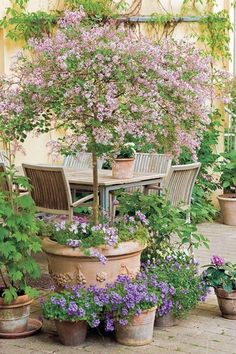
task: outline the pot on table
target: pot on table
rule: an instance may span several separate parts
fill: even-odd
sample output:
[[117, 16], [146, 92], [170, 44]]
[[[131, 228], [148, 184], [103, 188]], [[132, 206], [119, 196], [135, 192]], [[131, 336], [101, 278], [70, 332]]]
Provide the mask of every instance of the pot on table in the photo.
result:
[[148, 344], [152, 342], [153, 336], [154, 321], [155, 319], [156, 307], [141, 312], [138, 316], [134, 316], [130, 323], [124, 326], [118, 323], [115, 323], [115, 329], [116, 339], [119, 343], [130, 346], [140, 346]]
[[220, 206], [223, 216], [223, 223], [227, 225], [236, 226], [236, 193], [232, 194], [224, 194], [217, 196]]
[[114, 160], [112, 166], [112, 175], [114, 178], [121, 179], [128, 179], [133, 177], [134, 172], [134, 168], [135, 158], [123, 158], [117, 159], [119, 158], [115, 159]]
[[236, 290], [230, 291], [232, 292], [227, 292], [222, 288], [214, 288], [216, 296], [217, 296], [218, 304], [223, 317], [228, 319], [235, 320], [236, 320]]
[[25, 332], [27, 329], [30, 312], [30, 304], [34, 301], [27, 296], [29, 295], [22, 295], [17, 297], [14, 301], [7, 305], [1, 297], [0, 300], [0, 333], [18, 333]]
[[49, 273], [55, 285], [58, 290], [63, 288], [67, 285], [76, 285], [78, 284], [87, 286], [94, 285], [104, 287], [106, 283], [114, 282], [119, 274], [124, 274], [134, 278], [140, 270], [140, 259], [141, 253], [145, 246], [136, 241], [121, 242], [116, 248], [109, 246], [103, 246], [97, 247], [97, 250], [107, 258], [107, 264], [103, 264], [95, 257], [86, 256], [79, 248], [72, 248], [68, 246], [60, 244], [45, 237], [42, 243], [42, 247], [47, 256]]

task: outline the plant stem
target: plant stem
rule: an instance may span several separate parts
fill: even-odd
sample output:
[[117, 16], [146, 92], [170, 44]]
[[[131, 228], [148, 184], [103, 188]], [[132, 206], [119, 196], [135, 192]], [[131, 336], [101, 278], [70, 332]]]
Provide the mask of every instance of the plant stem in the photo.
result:
[[98, 212], [99, 208], [98, 183], [98, 176], [97, 163], [97, 159], [96, 152], [94, 151], [92, 152], [93, 166], [93, 192], [94, 196], [93, 201], [93, 221], [94, 225], [98, 224]]
[[2, 270], [0, 268], [0, 275], [4, 284], [5, 287], [8, 288], [8, 286], [3, 274]]

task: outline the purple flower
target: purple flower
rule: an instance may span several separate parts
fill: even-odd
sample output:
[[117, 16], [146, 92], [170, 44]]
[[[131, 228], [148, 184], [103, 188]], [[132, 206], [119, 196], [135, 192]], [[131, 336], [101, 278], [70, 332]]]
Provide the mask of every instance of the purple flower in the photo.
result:
[[82, 308], [78, 308], [78, 309], [77, 313], [79, 317], [84, 317], [85, 315], [85, 310]]
[[101, 263], [105, 265], [107, 263], [107, 259], [103, 254], [99, 253], [99, 251], [95, 249], [91, 250], [90, 251], [90, 256], [98, 258]]
[[146, 217], [143, 213], [140, 212], [142, 211], [137, 210], [135, 214], [138, 218], [144, 225], [148, 225], [149, 223], [149, 222]]
[[124, 326], [128, 324], [128, 320], [124, 319], [120, 319], [119, 322], [120, 325]]
[[220, 266], [224, 265], [225, 262], [224, 259], [219, 256], [215, 255], [213, 255], [211, 259], [211, 264], [216, 266]]
[[96, 319], [93, 320], [91, 326], [93, 328], [98, 327], [99, 323], [100, 325], [100, 320], [96, 318]]
[[67, 242], [67, 244], [68, 246], [73, 248], [80, 247], [81, 242], [80, 241], [80, 240], [73, 239], [69, 239]]
[[71, 302], [70, 302], [67, 312], [69, 316], [73, 316], [77, 314], [78, 308], [77, 304], [73, 301]]

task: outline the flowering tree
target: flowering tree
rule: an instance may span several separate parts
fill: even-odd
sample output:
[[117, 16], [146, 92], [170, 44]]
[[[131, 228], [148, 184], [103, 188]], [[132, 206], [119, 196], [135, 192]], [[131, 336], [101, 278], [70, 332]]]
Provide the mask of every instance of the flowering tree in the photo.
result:
[[127, 138], [139, 138], [176, 155], [181, 152], [181, 147], [186, 146], [194, 155], [199, 144], [204, 127], [209, 123], [207, 103], [213, 95], [212, 81], [209, 69], [209, 59], [201, 57], [199, 52], [190, 43], [167, 41], [159, 45], [153, 43], [146, 38], [136, 39], [121, 25], [110, 23], [103, 26], [96, 25], [92, 26], [86, 22], [86, 16], [82, 9], [78, 12], [67, 12], [59, 22], [57, 31], [53, 37], [46, 36], [41, 40], [33, 39], [29, 42], [33, 55], [25, 54], [20, 55], [14, 68], [14, 81], [8, 82], [10, 90], [2, 90], [1, 96], [0, 113], [3, 122], [10, 121], [17, 136], [23, 139], [29, 130], [36, 129], [42, 132], [61, 127], [65, 129], [64, 137], [53, 143], [53, 148], [63, 153], [71, 154], [81, 149], [89, 149], [93, 154], [94, 194], [94, 219], [97, 223], [98, 210], [97, 157], [103, 154], [115, 154]]

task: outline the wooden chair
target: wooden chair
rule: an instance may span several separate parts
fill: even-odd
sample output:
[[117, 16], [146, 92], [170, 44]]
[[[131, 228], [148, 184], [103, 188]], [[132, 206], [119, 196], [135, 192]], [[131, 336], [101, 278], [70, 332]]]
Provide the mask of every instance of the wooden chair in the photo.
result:
[[36, 205], [36, 209], [40, 212], [45, 213], [60, 215], [67, 215], [70, 221], [73, 219], [73, 210], [74, 208], [82, 205], [86, 205], [85, 202], [93, 198], [93, 193], [72, 203], [72, 198], [69, 183], [65, 176], [64, 172], [63, 167], [39, 166], [36, 165], [22, 164], [25, 175], [29, 178], [29, 181], [32, 186], [32, 190], [30, 193]]
[[[69, 167], [79, 169], [91, 169], [92, 167], [92, 153], [85, 152], [81, 152], [76, 156], [67, 156], [64, 158], [63, 165], [65, 167]], [[98, 159], [98, 168], [101, 169], [102, 167], [103, 161], [102, 159]]]
[[171, 166], [168, 174], [164, 181], [163, 190], [166, 190], [167, 196], [170, 201], [173, 205], [177, 205], [182, 203], [183, 207], [188, 208], [191, 204], [192, 193], [195, 182], [200, 169], [201, 163], [191, 163], [193, 164]]
[[[198, 174], [200, 169], [201, 163], [191, 163], [193, 164], [171, 166], [168, 174], [164, 181], [164, 185], [161, 189], [165, 191], [168, 198], [172, 205], [176, 206], [181, 204], [181, 208], [185, 211], [186, 209], [186, 222], [189, 223], [191, 222], [191, 216], [188, 210], [191, 204], [192, 194], [194, 185]], [[190, 244], [190, 249], [192, 256], [194, 253], [193, 248]], [[151, 189], [156, 189], [155, 186], [150, 186]], [[156, 187], [158, 188], [160, 192], [160, 187]]]

